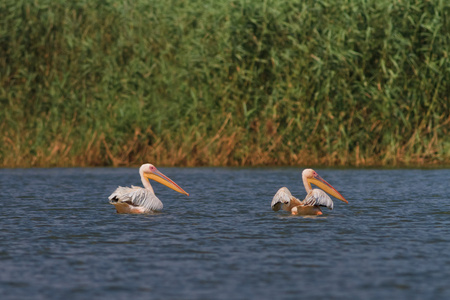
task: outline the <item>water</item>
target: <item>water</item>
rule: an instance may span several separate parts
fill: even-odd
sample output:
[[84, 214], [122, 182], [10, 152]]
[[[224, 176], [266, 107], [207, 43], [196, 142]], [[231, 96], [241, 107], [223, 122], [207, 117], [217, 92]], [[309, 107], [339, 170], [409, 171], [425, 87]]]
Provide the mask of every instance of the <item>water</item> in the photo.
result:
[[233, 169], [227, 168], [159, 168], [192, 195], [188, 198], [157, 183], [151, 183], [164, 205], [163, 213], [148, 215], [118, 215], [106, 199], [118, 185], [141, 185], [137, 169], [119, 168], [76, 169], [0, 169], [0, 298], [6, 299], [308, 299], [450, 299], [450, 198], [449, 194], [450, 170], [399, 170], [317, 169], [318, 173], [345, 196], [349, 205], [334, 198], [334, 211], [324, 210], [324, 215], [315, 217], [290, 216], [284, 212], [273, 212], [270, 208], [271, 199], [279, 187], [287, 186], [293, 194], [302, 198], [306, 195], [300, 180], [301, 170], [296, 168]]

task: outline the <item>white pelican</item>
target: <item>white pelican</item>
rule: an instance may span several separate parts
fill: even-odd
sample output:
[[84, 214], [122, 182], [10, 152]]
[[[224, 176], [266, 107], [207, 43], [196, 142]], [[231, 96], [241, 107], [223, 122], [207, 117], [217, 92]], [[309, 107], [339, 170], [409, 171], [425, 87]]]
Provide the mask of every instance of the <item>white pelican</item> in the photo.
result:
[[140, 167], [139, 171], [142, 183], [144, 188], [134, 186], [130, 187], [123, 187], [119, 186], [108, 198], [110, 203], [114, 205], [118, 213], [146, 213], [160, 211], [163, 209], [163, 204], [156, 196], [152, 187], [148, 179], [152, 179], [178, 192], [188, 196], [190, 195], [186, 192], [173, 181], [156, 169], [156, 167], [151, 164], [144, 164]]
[[[307, 194], [306, 198], [302, 201], [292, 196], [289, 190], [285, 187], [280, 188], [273, 198], [271, 206], [274, 211], [277, 211], [281, 208], [286, 211], [290, 211], [294, 215], [300, 214], [303, 215], [321, 215], [322, 213], [320, 206], [327, 207], [331, 210], [333, 209], [333, 202], [331, 199], [323, 190], [329, 193], [329, 194], [346, 203], [349, 203], [342, 195], [312, 169], [305, 169], [302, 173], [302, 180]], [[312, 183], [323, 189], [311, 189], [311, 183]]]

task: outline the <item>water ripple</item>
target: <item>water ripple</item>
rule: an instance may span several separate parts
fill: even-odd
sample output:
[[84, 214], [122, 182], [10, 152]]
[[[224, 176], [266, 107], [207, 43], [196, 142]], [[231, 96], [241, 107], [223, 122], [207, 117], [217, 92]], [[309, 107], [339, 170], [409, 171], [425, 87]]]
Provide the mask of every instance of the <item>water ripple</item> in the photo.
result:
[[324, 215], [311, 217], [292, 216], [283, 212], [271, 212], [270, 201], [279, 187], [285, 186], [300, 197], [305, 195], [298, 168], [182, 168], [169, 168], [161, 170], [191, 194], [187, 198], [154, 182], [154, 189], [165, 204], [163, 213], [140, 215], [118, 215], [107, 201], [108, 194], [119, 184], [140, 185], [136, 169], [123, 168], [99, 168], [95, 169], [28, 169], [0, 170], [1, 197], [0, 230], [0, 293], [8, 299], [60, 299], [66, 297], [73, 299], [130, 299], [298, 299], [299, 295], [309, 298], [346, 299], [350, 297], [369, 299], [391, 298], [404, 299], [442, 299], [450, 297], [450, 289], [446, 280], [450, 275], [450, 200], [441, 178], [450, 178], [450, 170], [389, 170], [327, 169], [316, 170], [348, 199], [349, 205], [336, 200], [334, 211], [324, 210]]

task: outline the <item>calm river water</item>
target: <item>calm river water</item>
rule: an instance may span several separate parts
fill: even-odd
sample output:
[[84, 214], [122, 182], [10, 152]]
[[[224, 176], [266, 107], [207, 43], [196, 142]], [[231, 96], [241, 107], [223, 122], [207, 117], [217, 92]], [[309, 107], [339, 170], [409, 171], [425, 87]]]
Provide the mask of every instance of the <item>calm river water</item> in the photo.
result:
[[0, 169], [0, 299], [351, 299], [450, 299], [450, 169], [429, 170], [413, 169], [391, 170], [359, 169], [315, 169], [319, 174], [345, 196], [349, 204], [334, 199], [334, 211], [325, 210], [323, 216], [311, 217], [291, 216], [285, 212], [273, 212], [270, 207], [271, 199], [279, 187], [285, 186], [301, 199], [306, 195], [301, 182], [301, 168], [158, 168], [191, 194], [188, 198], [155, 182], [151, 183], [164, 205], [164, 212], [151, 215], [118, 215], [106, 197], [119, 185], [141, 185], [137, 168], [70, 168], [66, 169]]

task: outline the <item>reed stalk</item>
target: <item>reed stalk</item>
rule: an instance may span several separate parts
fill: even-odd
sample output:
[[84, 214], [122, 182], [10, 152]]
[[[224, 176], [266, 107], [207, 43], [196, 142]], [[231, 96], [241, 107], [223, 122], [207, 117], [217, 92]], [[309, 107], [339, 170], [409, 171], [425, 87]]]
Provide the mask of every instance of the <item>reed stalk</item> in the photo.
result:
[[450, 164], [450, 2], [441, 0], [422, 1], [412, 0], [399, 1], [379, 0], [283, 1], [279, 0], [123, 1], [3, 0], [0, 6], [0, 167], [18, 167], [136, 165], [146, 161], [167, 166], [318, 165], [341, 166], [438, 166]]

